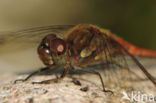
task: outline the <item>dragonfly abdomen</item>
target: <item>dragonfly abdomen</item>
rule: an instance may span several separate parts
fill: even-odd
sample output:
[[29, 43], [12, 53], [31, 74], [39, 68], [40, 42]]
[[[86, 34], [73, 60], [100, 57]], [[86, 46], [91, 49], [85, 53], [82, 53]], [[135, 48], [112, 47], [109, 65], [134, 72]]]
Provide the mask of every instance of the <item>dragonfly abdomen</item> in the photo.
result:
[[138, 47], [128, 42], [121, 38], [115, 37], [111, 35], [110, 37], [113, 39], [114, 39], [118, 42], [124, 47], [133, 55], [139, 56], [150, 57], [156, 57], [156, 52], [151, 50], [146, 49]]

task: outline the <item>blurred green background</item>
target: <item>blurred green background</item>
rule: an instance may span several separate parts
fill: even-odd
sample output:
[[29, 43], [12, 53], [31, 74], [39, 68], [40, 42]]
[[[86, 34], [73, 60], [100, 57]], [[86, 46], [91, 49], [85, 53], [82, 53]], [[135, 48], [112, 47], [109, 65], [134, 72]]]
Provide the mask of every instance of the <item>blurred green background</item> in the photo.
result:
[[0, 0], [0, 31], [14, 30], [18, 29], [38, 26], [42, 26], [60, 24], [76, 24], [85, 23], [94, 24], [110, 30], [114, 33], [117, 34], [125, 39], [130, 42], [138, 46], [150, 49], [156, 50], [156, 14], [156, 1], [154, 0], [118, 0]]

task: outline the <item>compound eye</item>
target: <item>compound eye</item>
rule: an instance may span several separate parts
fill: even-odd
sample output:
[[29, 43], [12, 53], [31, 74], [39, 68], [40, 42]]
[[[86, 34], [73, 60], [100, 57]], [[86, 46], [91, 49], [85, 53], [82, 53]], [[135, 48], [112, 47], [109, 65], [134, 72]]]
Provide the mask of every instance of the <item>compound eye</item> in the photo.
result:
[[66, 49], [66, 44], [64, 40], [58, 38], [53, 40], [52, 40], [50, 44], [50, 48], [55, 51], [56, 51], [58, 55], [61, 55], [65, 53]]
[[57, 38], [55, 34], [51, 34], [47, 35], [42, 41], [42, 43], [45, 47], [49, 47], [50, 44], [49, 43], [50, 41], [56, 39]]
[[43, 62], [45, 65], [52, 65], [53, 63], [53, 59], [50, 53], [50, 50], [49, 49], [44, 47], [45, 46], [40, 45], [38, 49], [38, 53], [40, 58]]

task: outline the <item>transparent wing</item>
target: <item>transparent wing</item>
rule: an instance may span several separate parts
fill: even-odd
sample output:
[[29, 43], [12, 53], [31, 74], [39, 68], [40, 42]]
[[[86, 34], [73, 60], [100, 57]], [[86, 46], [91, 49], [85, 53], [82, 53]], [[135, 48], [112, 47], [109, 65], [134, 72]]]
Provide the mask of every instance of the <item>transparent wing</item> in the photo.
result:
[[[140, 70], [142, 70], [149, 80], [155, 85], [156, 85], [155, 79], [144, 67], [136, 58], [132, 55], [121, 45], [116, 41], [110, 38], [106, 37], [104, 40], [106, 41], [106, 45], [105, 48], [106, 48], [108, 53], [108, 57], [110, 57], [110, 64], [114, 64], [112, 65], [117, 67], [114, 67], [117, 69], [118, 68], [121, 70], [117, 70], [117, 72], [118, 76], [114, 76], [116, 77], [112, 79], [115, 80], [115, 78], [120, 77], [118, 78], [121, 82], [121, 80], [124, 81], [124, 85], [125, 83], [126, 82], [132, 80], [132, 78], [137, 77], [138, 81], [140, 79], [141, 81], [141, 78], [136, 74], [134, 74], [136, 73], [131, 70], [133, 69], [129, 69], [129, 66], [128, 66], [126, 61], [128, 61], [126, 57], [126, 56], [130, 58], [132, 62], [136, 64], [136, 66], [138, 66]], [[114, 70], [113, 70], [114, 72], [116, 71]], [[105, 50], [104, 48], [103, 50]], [[118, 83], [120, 83], [119, 81]], [[111, 74], [112, 76], [112, 73]]]
[[[126, 79], [127, 81], [130, 75], [130, 72], [128, 72], [129, 69], [126, 60], [126, 58], [121, 48], [108, 37], [108, 35], [101, 33], [102, 34], [91, 36], [90, 36], [91, 38], [86, 39], [91, 41], [90, 42], [86, 47], [82, 49], [81, 53], [83, 53], [87, 55], [90, 55], [90, 57], [88, 57], [89, 60], [86, 59], [86, 60], [81, 63], [81, 64], [86, 65], [91, 69], [92, 68], [101, 72], [99, 73], [103, 73], [105, 77], [104, 76], [105, 80], [109, 82], [115, 82], [116, 84], [120, 84], [121, 80]], [[108, 80], [106, 80], [107, 77]], [[108, 83], [106, 84], [111, 84], [109, 83]]]
[[62, 36], [64, 35], [67, 30], [74, 26], [75, 25], [53, 25], [51, 26], [39, 27], [27, 29], [14, 32], [9, 32], [1, 33], [0, 36], [0, 52], [1, 54], [4, 53], [12, 51], [16, 50], [14, 51], [16, 51], [28, 48], [34, 47], [38, 45], [44, 36], [51, 33], [55, 33], [57, 35], [61, 37]]
[[39, 61], [38, 55], [36, 50], [39, 44], [43, 37], [51, 33], [55, 33], [57, 36], [62, 37], [70, 28], [74, 26], [75, 25], [50, 25], [52, 26], [39, 27], [22, 30], [13, 32], [6, 32], [0, 33], [0, 66], [1, 64], [0, 72], [5, 71], [20, 71], [27, 70], [38, 69], [44, 66], [40, 60]]
[[101, 48], [103, 49], [100, 49], [104, 52], [101, 57], [104, 57], [102, 58], [101, 59], [104, 64], [105, 65], [101, 65], [104, 69], [104, 73], [107, 77], [109, 82], [114, 82], [115, 84], [119, 84], [123, 81], [120, 80], [123, 80], [125, 82], [124, 80], [126, 80], [130, 79], [131, 75], [131, 72], [129, 71], [129, 67], [127, 63], [127, 58], [124, 54], [124, 53], [121, 48], [120, 48], [118, 44], [114, 43], [106, 34], [103, 34], [103, 39], [102, 44], [103, 44]]

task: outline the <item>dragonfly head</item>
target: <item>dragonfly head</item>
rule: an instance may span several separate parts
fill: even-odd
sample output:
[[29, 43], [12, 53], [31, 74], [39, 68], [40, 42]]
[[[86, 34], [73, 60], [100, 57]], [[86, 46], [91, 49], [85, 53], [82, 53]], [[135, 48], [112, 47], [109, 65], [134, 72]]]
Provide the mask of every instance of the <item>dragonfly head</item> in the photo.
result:
[[66, 52], [66, 42], [64, 40], [57, 37], [56, 36], [55, 34], [50, 34], [45, 37], [43, 39], [38, 48], [38, 53], [40, 58], [45, 65], [50, 66], [61, 64], [64, 64], [66, 62], [64, 54], [65, 56]]

